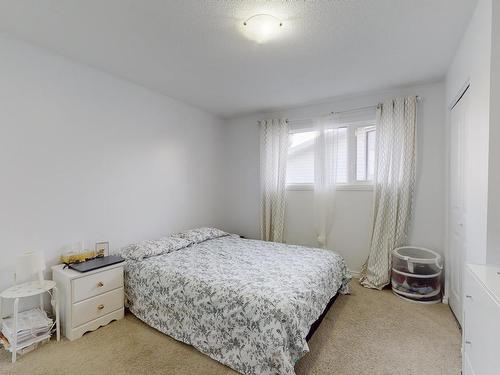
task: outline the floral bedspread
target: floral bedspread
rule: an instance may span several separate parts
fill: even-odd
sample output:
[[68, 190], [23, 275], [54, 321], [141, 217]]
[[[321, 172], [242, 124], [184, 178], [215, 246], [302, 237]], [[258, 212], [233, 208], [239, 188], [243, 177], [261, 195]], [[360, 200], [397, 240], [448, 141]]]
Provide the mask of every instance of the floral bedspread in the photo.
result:
[[350, 276], [343, 258], [332, 251], [254, 240], [242, 239], [236, 236], [224, 236], [188, 246], [172, 252], [139, 260], [128, 259], [125, 264], [125, 289], [130, 311], [147, 324], [180, 341], [192, 345], [203, 353], [243, 374], [294, 374], [294, 364], [309, 350], [305, 338], [313, 322], [317, 320], [331, 298], [338, 292], [347, 293]]

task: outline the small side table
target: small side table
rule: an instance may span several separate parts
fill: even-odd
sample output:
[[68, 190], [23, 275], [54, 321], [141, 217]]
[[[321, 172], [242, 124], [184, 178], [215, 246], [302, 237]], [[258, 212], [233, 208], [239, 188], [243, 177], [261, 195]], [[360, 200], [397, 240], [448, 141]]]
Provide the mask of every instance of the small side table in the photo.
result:
[[124, 315], [124, 272], [123, 263], [116, 264], [82, 273], [72, 269], [66, 268], [62, 265], [52, 266], [53, 278], [56, 282], [60, 292], [62, 334], [71, 341], [79, 338], [85, 333], [106, 325], [112, 321], [122, 319]]
[[[58, 292], [56, 282], [49, 280], [44, 280], [40, 281], [33, 281], [15, 285], [3, 291], [0, 295], [0, 318], [2, 318], [2, 299], [14, 299], [13, 314], [14, 323], [13, 326], [14, 337], [9, 349], [12, 354], [12, 363], [16, 362], [16, 356], [18, 348], [17, 345], [17, 329], [18, 307], [19, 299], [40, 295], [40, 297], [45, 293], [49, 293], [51, 296], [51, 303], [55, 311], [55, 317], [57, 341], [61, 340], [60, 339], [59, 305]], [[40, 298], [40, 307], [43, 311], [44, 309], [42, 298]]]

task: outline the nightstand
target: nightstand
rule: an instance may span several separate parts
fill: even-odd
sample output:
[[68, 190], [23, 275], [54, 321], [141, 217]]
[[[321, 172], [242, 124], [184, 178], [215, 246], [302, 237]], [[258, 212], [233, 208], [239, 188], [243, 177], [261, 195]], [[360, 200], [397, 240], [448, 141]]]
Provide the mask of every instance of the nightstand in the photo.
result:
[[109, 323], [114, 320], [118, 320], [124, 317], [123, 264], [120, 263], [83, 273], [59, 265], [52, 267], [53, 279], [57, 284], [59, 295], [61, 311], [60, 317], [62, 324], [62, 333], [70, 340], [74, 340], [82, 336], [85, 332], [94, 330]]

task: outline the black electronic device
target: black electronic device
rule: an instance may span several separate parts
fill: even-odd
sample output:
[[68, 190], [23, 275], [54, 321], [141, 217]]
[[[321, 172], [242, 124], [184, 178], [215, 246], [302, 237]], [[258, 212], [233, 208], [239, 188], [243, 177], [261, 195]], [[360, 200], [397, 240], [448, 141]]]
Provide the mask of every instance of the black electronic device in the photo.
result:
[[83, 262], [70, 264], [69, 267], [70, 268], [80, 272], [86, 272], [104, 267], [123, 262], [125, 260], [120, 256], [112, 255], [110, 256], [106, 256], [90, 260]]

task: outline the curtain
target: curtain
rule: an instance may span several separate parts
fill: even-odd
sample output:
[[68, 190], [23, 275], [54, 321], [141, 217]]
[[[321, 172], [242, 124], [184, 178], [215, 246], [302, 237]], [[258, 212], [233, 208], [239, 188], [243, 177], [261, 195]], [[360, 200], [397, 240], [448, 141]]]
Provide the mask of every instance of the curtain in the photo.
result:
[[283, 242], [285, 211], [286, 171], [287, 156], [289, 143], [288, 138], [289, 131], [287, 122], [282, 119], [259, 121], [261, 149], [260, 151], [261, 169], [261, 239], [266, 241]]
[[369, 256], [362, 269], [360, 281], [362, 285], [369, 288], [380, 289], [389, 284], [391, 267], [391, 251], [405, 243], [411, 216], [412, 203], [415, 185], [416, 163], [416, 113], [417, 101], [415, 96], [405, 98], [398, 98], [384, 102], [379, 108], [377, 112], [376, 145], [376, 160], [374, 182], [374, 218]]
[[317, 133], [315, 140], [314, 149], [314, 208], [315, 228], [317, 237], [317, 241], [320, 247], [326, 248], [327, 244], [327, 238], [333, 224], [333, 215], [336, 183], [338, 150], [338, 130], [332, 128], [333, 124], [331, 118], [322, 118], [315, 121], [315, 129]]

